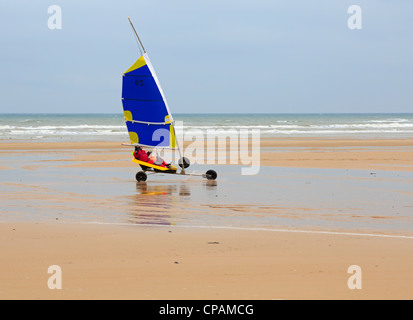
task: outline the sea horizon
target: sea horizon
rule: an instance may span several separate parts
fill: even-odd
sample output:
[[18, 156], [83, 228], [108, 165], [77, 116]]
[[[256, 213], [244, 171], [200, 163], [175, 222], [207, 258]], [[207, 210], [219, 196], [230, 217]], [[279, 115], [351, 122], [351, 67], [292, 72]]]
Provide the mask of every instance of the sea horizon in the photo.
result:
[[[178, 115], [248, 115], [252, 114], [261, 115], [321, 115], [413, 115], [413, 112], [235, 112], [212, 112], [208, 113], [196, 112], [175, 112], [171, 115], [175, 116]], [[44, 112], [1, 112], [0, 115], [119, 115], [123, 116], [123, 111], [119, 112], [114, 112], [110, 113], [106, 112]]]
[[[413, 138], [413, 113], [174, 113], [174, 120], [182, 125], [186, 137], [210, 130], [259, 130], [261, 137], [275, 138], [290, 137], [305, 137], [387, 139]], [[0, 113], [0, 140], [5, 141], [23, 140], [38, 141], [87, 141], [96, 140], [113, 141], [129, 139], [123, 113]]]

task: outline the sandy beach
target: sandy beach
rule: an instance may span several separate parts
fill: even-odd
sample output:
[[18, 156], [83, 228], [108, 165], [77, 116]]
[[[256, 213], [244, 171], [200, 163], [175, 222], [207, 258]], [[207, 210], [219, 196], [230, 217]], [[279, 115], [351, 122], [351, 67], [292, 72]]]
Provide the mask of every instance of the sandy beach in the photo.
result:
[[[2, 272], [0, 276], [1, 299], [218, 299], [411, 299], [413, 278], [412, 272], [413, 262], [411, 251], [413, 239], [401, 239], [360, 236], [228, 230], [98, 225], [12, 223], [0, 225], [0, 239]], [[350, 265], [359, 265], [363, 270], [362, 290], [350, 290], [346, 284], [350, 276], [347, 272]], [[62, 270], [62, 290], [50, 290], [46, 284], [50, 275], [47, 271], [50, 265], [59, 265]]]
[[[258, 177], [240, 177], [238, 166], [220, 166], [218, 182], [213, 183], [194, 178], [185, 180], [180, 177], [152, 177], [142, 186], [133, 181], [136, 171], [129, 150], [113, 142], [24, 143], [3, 141], [0, 145], [1, 252], [0, 299], [413, 299], [412, 221], [413, 195], [411, 188], [413, 165], [413, 140], [300, 139], [261, 139], [261, 167]], [[62, 267], [63, 290], [49, 290], [47, 269], [51, 264]], [[346, 284], [350, 276], [347, 271], [352, 264], [362, 268], [363, 286], [361, 290], [350, 290]]]

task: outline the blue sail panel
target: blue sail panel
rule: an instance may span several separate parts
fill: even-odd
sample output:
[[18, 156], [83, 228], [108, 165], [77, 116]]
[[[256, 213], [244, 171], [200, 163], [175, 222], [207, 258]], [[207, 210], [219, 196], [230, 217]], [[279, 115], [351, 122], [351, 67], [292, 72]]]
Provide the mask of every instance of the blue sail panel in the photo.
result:
[[162, 101], [163, 99], [161, 94], [155, 81], [153, 77], [145, 76], [132, 76], [124, 75], [123, 80], [122, 94], [122, 98], [126, 99], [155, 101], [158, 100]]
[[121, 102], [123, 102], [123, 107], [125, 112], [130, 112], [129, 120], [132, 120], [146, 122], [155, 122], [160, 123], [165, 122], [165, 118], [168, 114], [165, 104], [163, 100], [154, 101], [150, 101], [130, 100], [125, 99]]
[[171, 135], [170, 129], [171, 127], [169, 124], [165, 125], [151, 125], [139, 123], [135, 123], [127, 121], [126, 123], [131, 139], [132, 143], [146, 146], [157, 147], [170, 147]]

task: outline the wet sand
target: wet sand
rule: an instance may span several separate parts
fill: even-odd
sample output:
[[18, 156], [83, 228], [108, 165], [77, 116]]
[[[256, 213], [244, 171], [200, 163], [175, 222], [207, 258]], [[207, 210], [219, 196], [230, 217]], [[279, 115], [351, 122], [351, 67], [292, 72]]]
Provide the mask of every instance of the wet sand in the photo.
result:
[[[313, 168], [365, 169], [370, 170], [413, 171], [413, 139], [401, 139], [397, 140], [389, 139], [344, 139], [300, 138], [279, 139], [262, 138], [260, 143], [261, 149], [261, 166]], [[36, 152], [68, 155], [66, 160], [73, 161], [82, 161], [82, 163], [75, 166], [131, 166], [135, 166], [130, 161], [130, 154], [124, 150], [130, 150], [130, 147], [122, 147], [116, 142], [43, 142], [35, 143], [2, 141], [0, 145], [0, 152], [18, 152], [25, 150]], [[204, 145], [199, 143], [185, 142], [184, 147]], [[104, 165], [98, 161], [105, 161]], [[114, 162], [107, 161], [112, 159]]]
[[[1, 254], [0, 299], [63, 299], [99, 299], [103, 298], [152, 299], [413, 299], [412, 222], [412, 203], [413, 140], [388, 140], [262, 139], [261, 144], [261, 169], [259, 177], [240, 177], [238, 166], [226, 166], [216, 183], [193, 178], [151, 176], [146, 184], [136, 184], [133, 177], [136, 170], [129, 151], [117, 143], [96, 142], [80, 143], [0, 143], [1, 194], [0, 223]], [[58, 264], [63, 270], [63, 290], [54, 291], [47, 289], [47, 267]], [[359, 265], [363, 272], [363, 290], [350, 290], [347, 286], [349, 265]]]

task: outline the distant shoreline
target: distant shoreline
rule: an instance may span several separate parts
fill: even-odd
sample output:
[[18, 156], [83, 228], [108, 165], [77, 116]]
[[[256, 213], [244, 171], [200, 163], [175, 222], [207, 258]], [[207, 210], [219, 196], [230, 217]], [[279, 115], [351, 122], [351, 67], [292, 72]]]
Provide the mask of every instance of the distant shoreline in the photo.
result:
[[[254, 130], [263, 138], [316, 138], [377, 139], [413, 139], [413, 113], [379, 113], [373, 114], [336, 113], [326, 114], [314, 113], [310, 114], [274, 113], [270, 114], [246, 113], [231, 114], [223, 113], [198, 114], [176, 113], [174, 117], [178, 136], [191, 140], [194, 136], [220, 130], [224, 134], [231, 131], [240, 134]], [[57, 114], [11, 114], [0, 115], [0, 140], [19, 140], [56, 142], [65, 141], [73, 142], [80, 141], [106, 141], [129, 140], [123, 113], [103, 114], [79, 114], [75, 113]]]

